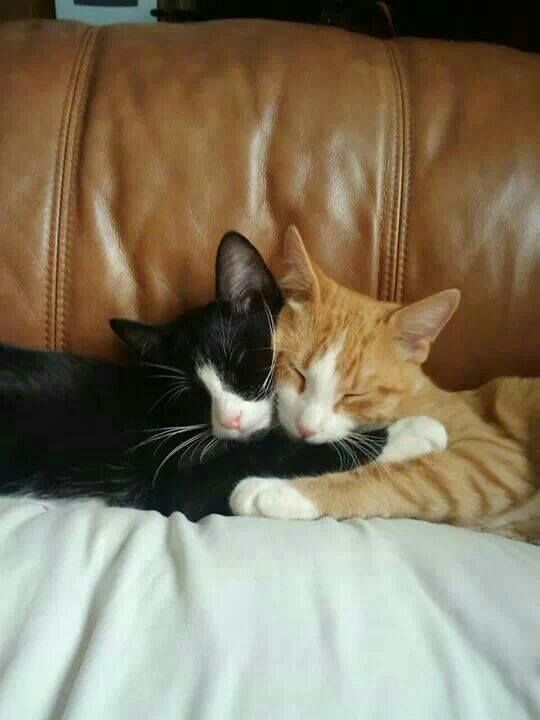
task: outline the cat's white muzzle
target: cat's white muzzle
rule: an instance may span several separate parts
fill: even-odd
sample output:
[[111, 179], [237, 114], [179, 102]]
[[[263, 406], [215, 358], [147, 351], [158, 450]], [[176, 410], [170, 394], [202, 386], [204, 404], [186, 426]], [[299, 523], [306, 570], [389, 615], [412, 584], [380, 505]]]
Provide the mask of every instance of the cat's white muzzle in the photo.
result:
[[272, 418], [272, 400], [267, 398], [255, 401], [247, 401], [240, 397], [230, 393], [226, 393], [219, 398], [212, 397], [212, 426], [213, 434], [221, 439], [244, 440], [256, 433], [268, 428], [271, 424]]
[[287, 433], [291, 436], [311, 444], [320, 444], [332, 442], [345, 438], [356, 428], [356, 421], [352, 417], [334, 412], [332, 406], [323, 405], [298, 393], [291, 383], [282, 383], [277, 389], [278, 405], [277, 403], [279, 421]]
[[247, 400], [228, 389], [212, 365], [206, 364], [198, 368], [198, 375], [205, 386], [211, 398], [212, 406], [211, 414], [213, 435], [219, 438], [229, 440], [243, 440], [269, 427], [272, 421], [273, 402], [271, 398], [264, 398], [257, 400]]

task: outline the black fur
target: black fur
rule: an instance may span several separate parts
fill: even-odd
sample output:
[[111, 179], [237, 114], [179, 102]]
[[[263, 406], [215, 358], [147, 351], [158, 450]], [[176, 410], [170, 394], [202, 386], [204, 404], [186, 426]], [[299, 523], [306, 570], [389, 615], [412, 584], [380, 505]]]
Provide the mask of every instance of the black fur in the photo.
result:
[[[341, 462], [332, 446], [313, 446], [289, 440], [278, 429], [246, 442], [215, 442], [210, 449], [211, 434], [197, 438], [203, 427], [169, 436], [157, 434], [167, 428], [209, 424], [212, 403], [196, 372], [198, 364], [210, 361], [233, 390], [246, 399], [258, 397], [272, 365], [270, 316], [276, 317], [283, 303], [276, 284], [256, 250], [238, 233], [228, 233], [221, 242], [216, 265], [217, 300], [164, 325], [147, 325], [126, 320], [111, 320], [111, 327], [134, 351], [134, 363], [125, 367], [68, 354], [27, 350], [0, 344], [0, 493], [65, 498], [100, 497], [110, 505], [155, 509], [167, 515], [179, 509], [194, 521], [212, 512], [229, 514], [228, 497], [236, 482], [249, 475], [289, 477], [338, 470]], [[386, 438], [385, 430], [372, 434], [374, 446], [381, 450]], [[194, 442], [183, 450], [178, 444], [189, 440]]]

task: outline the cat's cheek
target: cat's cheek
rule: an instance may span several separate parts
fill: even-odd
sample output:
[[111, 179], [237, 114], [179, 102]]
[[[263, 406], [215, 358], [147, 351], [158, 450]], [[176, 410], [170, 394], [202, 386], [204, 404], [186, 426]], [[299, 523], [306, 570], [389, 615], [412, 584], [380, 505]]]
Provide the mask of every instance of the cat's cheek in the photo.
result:
[[328, 420], [322, 430], [312, 437], [305, 440], [312, 444], [321, 444], [333, 442], [346, 438], [356, 429], [358, 422], [355, 418], [341, 413], [334, 413]]
[[277, 404], [278, 416], [280, 423], [287, 433], [293, 437], [298, 438], [299, 434], [297, 428], [297, 418], [302, 410], [301, 405], [301, 397], [295, 388], [293, 384], [286, 382], [281, 382], [277, 388]]
[[243, 413], [247, 421], [244, 434], [247, 437], [255, 433], [269, 428], [272, 422], [273, 412], [273, 403], [271, 399], [265, 399], [260, 401], [246, 402], [243, 407]]

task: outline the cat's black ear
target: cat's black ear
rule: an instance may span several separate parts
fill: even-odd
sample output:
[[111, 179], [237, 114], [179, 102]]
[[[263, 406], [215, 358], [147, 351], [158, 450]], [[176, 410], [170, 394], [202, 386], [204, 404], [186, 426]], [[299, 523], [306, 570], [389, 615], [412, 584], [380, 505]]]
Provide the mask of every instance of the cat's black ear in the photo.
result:
[[124, 319], [111, 319], [109, 322], [111, 328], [117, 336], [138, 353], [142, 356], [159, 344], [161, 337], [161, 331], [159, 327], [130, 320]]
[[232, 230], [224, 235], [219, 245], [216, 262], [216, 298], [229, 301], [238, 307], [245, 310], [249, 309], [254, 300], [264, 300], [269, 306], [273, 312], [279, 311], [283, 303], [281, 293], [277, 284], [258, 251], [244, 236]]

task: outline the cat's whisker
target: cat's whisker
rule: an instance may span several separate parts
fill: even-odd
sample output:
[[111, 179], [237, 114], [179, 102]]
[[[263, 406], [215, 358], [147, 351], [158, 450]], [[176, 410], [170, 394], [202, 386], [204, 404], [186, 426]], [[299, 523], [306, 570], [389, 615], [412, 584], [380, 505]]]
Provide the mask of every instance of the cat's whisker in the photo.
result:
[[237, 322], [231, 337], [231, 334], [232, 314], [229, 319], [229, 331], [228, 335], [229, 343], [231, 350], [232, 351], [233, 350], [234, 342], [238, 333], [240, 328], [240, 324], [238, 323]]
[[353, 466], [354, 464], [354, 455], [352, 455], [350, 450], [347, 445], [344, 439], [341, 439], [339, 442], [344, 454], [344, 463], [346, 467], [344, 468], [347, 470], [349, 469], [348, 464], [348, 460], [349, 462], [352, 456], [353, 459]]
[[367, 458], [368, 462], [372, 463], [375, 473], [383, 476], [387, 469], [381, 470], [381, 465], [375, 462], [378, 456], [377, 447], [365, 437], [356, 435], [356, 436], [348, 438], [350, 443], [359, 450], [359, 452]]
[[370, 462], [370, 466], [375, 474], [382, 480], [392, 477], [391, 474], [387, 466], [383, 463], [377, 461], [380, 454], [379, 448], [375, 444], [369, 437], [361, 433], [355, 433], [354, 436], [355, 440], [359, 443], [361, 450], [368, 458]]
[[351, 460], [352, 467], [358, 464], [358, 459], [356, 454], [354, 451], [354, 446], [349, 442], [349, 438], [343, 438], [341, 442], [344, 449], [347, 455]]
[[184, 450], [181, 455], [179, 461], [180, 463], [188, 451], [195, 449], [195, 446], [199, 444], [201, 440], [204, 441], [208, 438], [208, 436], [212, 434], [212, 430], [207, 430], [192, 438], [190, 442], [183, 443]]
[[153, 367], [164, 370], [169, 371], [173, 373], [173, 375], [177, 376], [176, 379], [179, 377], [185, 377], [187, 376], [186, 372], [177, 368], [170, 366], [159, 364], [147, 362], [141, 362], [142, 365], [149, 367]]
[[158, 398], [152, 405], [149, 411], [148, 410], [148, 415], [151, 415], [154, 410], [159, 404], [161, 402], [169, 395], [173, 392], [173, 389], [169, 389]]
[[174, 433], [174, 432], [168, 434], [161, 439], [158, 443], [158, 445], [154, 448], [153, 455], [151, 456], [155, 457], [158, 453], [161, 448], [165, 444], [168, 442], [179, 433]]
[[183, 386], [179, 388], [173, 388], [172, 393], [169, 399], [166, 404], [166, 409], [172, 403], [177, 401], [185, 392], [189, 391], [190, 387], [188, 386]]
[[[215, 439], [214, 437], [214, 441], [210, 448], [210, 452], [211, 452], [223, 442], [220, 438], [216, 437]], [[227, 446], [227, 441], [225, 441], [225, 446]]]
[[370, 435], [363, 432], [354, 432], [347, 436], [349, 440], [355, 440], [361, 443], [370, 447], [375, 447], [374, 442]]
[[366, 444], [366, 449], [367, 447], [368, 452], [370, 452], [370, 458], [372, 462], [376, 462], [380, 456], [381, 450], [373, 441], [371, 442], [368, 441]]
[[229, 346], [232, 348], [231, 328], [232, 318], [232, 313], [229, 314], [229, 319], [227, 331], [227, 338], [229, 342]]
[[268, 387], [264, 382], [253, 400], [258, 401], [264, 398], [268, 399], [273, 401], [275, 394], [275, 390], [269, 386]]
[[139, 431], [141, 432], [158, 432], [170, 430], [191, 429], [196, 429], [206, 427], [209, 423], [200, 423], [195, 425], [183, 426], [165, 426], [157, 428], [146, 428]]
[[349, 437], [350, 442], [355, 444], [357, 448], [367, 456], [370, 462], [375, 461], [379, 454], [377, 451], [378, 448], [369, 439], [364, 436], [356, 436]]
[[191, 389], [190, 387], [182, 387], [177, 389], [176, 389], [175, 393], [173, 393], [172, 399], [168, 402], [175, 401], [183, 394]]
[[[192, 430], [199, 429], [194, 427], [193, 428], [189, 427], [184, 429], [163, 431], [163, 433], [158, 433], [154, 435], [152, 439], [158, 440], [164, 437], [167, 438], [183, 434]], [[201, 427], [205, 427], [202, 424]]]
[[355, 436], [351, 441], [363, 456], [366, 457], [368, 462], [378, 476], [384, 476], [387, 472], [386, 468], [382, 465], [376, 462], [380, 452], [379, 447], [370, 440], [364, 436], [360, 435], [361, 436]]
[[159, 404], [160, 402], [164, 401], [167, 396], [171, 396], [168, 401], [166, 406], [168, 406], [172, 400], [173, 396], [176, 400], [183, 392], [185, 392], [191, 388], [187, 383], [174, 383], [173, 386], [166, 391], [154, 402], [149, 411], [147, 415], [151, 415], [154, 410]]
[[190, 458], [193, 459], [195, 452], [198, 451], [200, 446], [204, 448], [205, 444], [209, 438], [213, 433], [209, 430], [192, 446], [190, 453]]
[[350, 460], [351, 467], [357, 466], [357, 456], [355, 452], [353, 447], [348, 443], [347, 438], [343, 438], [342, 443], [343, 447], [348, 459]]
[[[155, 456], [163, 445], [171, 440], [175, 436], [180, 434], [184, 434], [185, 433], [177, 432], [172, 432], [163, 437], [156, 448], [154, 449], [153, 456]], [[201, 426], [204, 427], [206, 426]]]
[[159, 465], [153, 477], [152, 485], [154, 488], [156, 483], [159, 473], [166, 463], [184, 447], [188, 446], [203, 435], [205, 435], [209, 430], [203, 430], [202, 432], [197, 434], [192, 438], [190, 438], [181, 443], [177, 446], [170, 452], [166, 456], [163, 460]]
[[236, 362], [239, 363], [241, 362], [246, 352], [246, 348], [240, 345], [239, 347], [233, 348], [231, 358], [235, 358], [235, 354], [237, 355]]
[[225, 325], [223, 317], [221, 305], [219, 305], [220, 322], [218, 327], [220, 331], [220, 341], [223, 351], [224, 356], [227, 357], [229, 353], [226, 334]]
[[211, 452], [212, 449], [216, 446], [220, 439], [216, 437], [212, 437], [207, 444], [203, 449], [200, 455], [200, 462], [202, 462], [206, 454]]
[[156, 434], [140, 442], [127, 450], [125, 454], [130, 454], [139, 448], [149, 443], [157, 441], [165, 437], [171, 437], [188, 432], [192, 430], [198, 430], [204, 427], [207, 427], [207, 423], [202, 423], [189, 426], [182, 426], [162, 428], [146, 429], [142, 432], [152, 432]]
[[[268, 392], [273, 382], [277, 359], [277, 355], [274, 342], [273, 344], [272, 349], [272, 358], [267, 375], [260, 389], [257, 399], [264, 397]], [[273, 338], [275, 334], [275, 325], [273, 316], [267, 303], [265, 301], [263, 305], [268, 324], [270, 335]]]
[[180, 377], [174, 376], [176, 375], [162, 374], [152, 374], [151, 377], [153, 379], [169, 379], [175, 381], [186, 382], [186, 378]]
[[335, 441], [331, 443], [332, 446], [335, 450], [339, 460], [339, 471], [342, 471], [343, 467], [343, 459], [341, 449], [339, 443], [339, 441]]
[[173, 431], [169, 431], [165, 433], [159, 433], [147, 438], [139, 443], [133, 446], [126, 451], [126, 454], [129, 455], [133, 453], [137, 450], [146, 445], [163, 439], [167, 439], [173, 435]]

